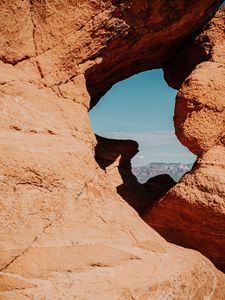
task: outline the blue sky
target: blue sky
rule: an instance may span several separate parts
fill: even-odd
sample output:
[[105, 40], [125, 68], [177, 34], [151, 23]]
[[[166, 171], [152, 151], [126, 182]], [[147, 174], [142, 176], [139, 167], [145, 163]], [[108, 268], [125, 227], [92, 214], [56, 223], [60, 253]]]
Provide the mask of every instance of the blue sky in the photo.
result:
[[170, 162], [193, 163], [196, 157], [178, 141], [174, 133], [173, 116], [176, 92], [167, 85], [164, 80], [162, 70], [154, 70], [138, 74], [116, 84], [112, 88], [89, 113], [93, 130], [98, 134], [104, 137], [126, 139], [133, 139], [139, 143], [139, 152], [132, 161], [133, 166], [138, 166], [145, 165], [151, 162]]

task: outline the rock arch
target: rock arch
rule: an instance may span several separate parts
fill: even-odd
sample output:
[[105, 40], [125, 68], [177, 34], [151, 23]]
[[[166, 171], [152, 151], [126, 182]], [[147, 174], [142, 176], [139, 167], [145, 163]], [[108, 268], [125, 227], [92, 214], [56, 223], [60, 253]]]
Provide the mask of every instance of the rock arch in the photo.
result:
[[[225, 39], [225, 10], [223, 7], [204, 28], [200, 34], [179, 53], [177, 57], [166, 68], [166, 76], [169, 80], [170, 84], [177, 87], [181, 86], [176, 99], [175, 118], [174, 117], [177, 138], [194, 153], [199, 156], [191, 173], [186, 175], [145, 217], [146, 221], [165, 237], [169, 240], [178, 244], [196, 249], [211, 259], [220, 269], [225, 270], [225, 258], [224, 254], [225, 234], [225, 174], [224, 170], [225, 162], [225, 145], [224, 141], [225, 125], [225, 86], [224, 82], [225, 70], [225, 57], [224, 53]], [[180, 72], [185, 60], [187, 62], [184, 72]], [[182, 80], [186, 77], [182, 84]]]
[[94, 160], [95, 138], [89, 124], [88, 110], [113, 83], [140, 71], [161, 66], [168, 62], [213, 15], [221, 1], [153, 1], [133, 1], [77, 1], [73, 0], [33, 1], [13, 1], [0, 3], [1, 13], [1, 81], [0, 184], [0, 258], [0, 299], [25, 299], [34, 298], [69, 299], [73, 297], [88, 299], [138, 299], [150, 297], [161, 298], [165, 296], [185, 299], [207, 296], [217, 299], [222, 298], [224, 277], [211, 263], [199, 253], [169, 244], [141, 220], [138, 216], [116, 193]]

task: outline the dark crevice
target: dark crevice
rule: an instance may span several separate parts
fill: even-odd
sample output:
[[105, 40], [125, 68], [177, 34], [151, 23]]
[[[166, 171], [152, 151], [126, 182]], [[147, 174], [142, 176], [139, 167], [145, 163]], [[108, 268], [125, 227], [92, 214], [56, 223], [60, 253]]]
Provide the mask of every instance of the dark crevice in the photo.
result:
[[[137, 32], [134, 27], [134, 22], [137, 18], [132, 15], [129, 15], [129, 10], [127, 13], [128, 17], [124, 20], [130, 27], [128, 35], [123, 36], [123, 32], [108, 45], [108, 51], [110, 55], [105, 54], [104, 50], [99, 54], [103, 60], [99, 65], [95, 65], [87, 70], [85, 75], [87, 83], [87, 88], [91, 98], [91, 108], [95, 106], [101, 98], [116, 83], [131, 76], [144, 71], [165, 67], [170, 62], [195, 38], [213, 16], [222, 3], [222, 0], [216, 0], [208, 8], [201, 18], [199, 18], [198, 22], [193, 24], [193, 28], [192, 32], [185, 36], [178, 38], [174, 44], [174, 47], [170, 48], [170, 45], [161, 41], [161, 44], [155, 44], [139, 49], [139, 52], [135, 54], [133, 49], [140, 39]], [[126, 52], [126, 56], [122, 57], [120, 61], [117, 61], [117, 57], [113, 57], [114, 50], [119, 48], [123, 44], [120, 40], [121, 36], [123, 40], [129, 37], [129, 47]], [[165, 59], [158, 62], [158, 56], [153, 61], [151, 56], [155, 49], [159, 49], [160, 48], [169, 48], [168, 52], [165, 56]], [[123, 11], [120, 5], [124, 1], [115, 1], [115, 5], [118, 5], [118, 10], [115, 11], [115, 17], [122, 19], [124, 18]], [[114, 65], [111, 66], [112, 56], [115, 61]], [[176, 18], [169, 21], [172, 22], [178, 18], [175, 13], [174, 18]], [[173, 3], [167, 5], [169, 8], [173, 7]], [[126, 66], [123, 67], [123, 61], [126, 60]], [[151, 27], [150, 32], [154, 32], [154, 28]], [[171, 15], [167, 12], [163, 12], [168, 14], [165, 19]], [[160, 28], [155, 28], [156, 32], [160, 30]], [[146, 30], [147, 26], [146, 26], [141, 30]], [[130, 38], [133, 33], [134, 37]], [[189, 3], [187, 3], [187, 11], [188, 7]]]
[[[139, 183], [136, 177], [132, 174], [131, 165], [131, 159], [138, 151], [138, 143], [131, 140], [118, 140], [106, 138], [96, 135], [97, 142], [98, 142], [95, 148], [95, 159], [99, 166], [105, 171], [107, 176], [108, 171], [108, 167], [112, 168], [117, 174], [115, 180], [120, 176], [122, 180], [122, 184], [118, 185], [112, 181], [112, 185], [116, 185], [117, 192], [125, 201], [137, 211], [140, 216], [144, 215], [154, 204], [157, 201], [167, 193], [176, 183], [169, 175], [165, 174], [151, 178], [144, 184]], [[113, 176], [109, 176], [112, 180]]]
[[[114, 176], [121, 177], [122, 183], [118, 185], [118, 181], [111, 182], [116, 187], [118, 194], [138, 212], [141, 217], [143, 215], [172, 188], [175, 186], [176, 182], [168, 174], [159, 175], [151, 178], [144, 184], [139, 183], [136, 177], [132, 174], [131, 165], [131, 159], [138, 151], [138, 144], [130, 140], [114, 140], [96, 136], [98, 142], [95, 151], [95, 158], [100, 167], [109, 175], [109, 180], [114, 180]], [[200, 31], [204, 28], [222, 2], [219, 0], [213, 3], [194, 26], [192, 33], [177, 40], [176, 45], [167, 55], [164, 62], [161, 61], [159, 65], [150, 61], [149, 54], [145, 52], [141, 53], [136, 57], [130, 57], [131, 53], [128, 51], [126, 58], [126, 67], [120, 64], [115, 64], [110, 68], [105, 66], [111, 65], [108, 61], [109, 57], [102, 55], [102, 61], [100, 65], [95, 66], [87, 71], [86, 75], [87, 86], [91, 99], [91, 108], [96, 105], [102, 96], [111, 88], [113, 84], [142, 71], [159, 68], [162, 66], [166, 67], [169, 61], [170, 62], [198, 36]], [[111, 52], [117, 44], [110, 46]], [[115, 5], [119, 5], [121, 1], [115, 1]], [[151, 52], [149, 48], [145, 50]], [[146, 60], [141, 60], [143, 56]], [[203, 56], [203, 60], [208, 58]], [[98, 81], [101, 77], [101, 82]], [[158, 47], [159, 45], [152, 46]], [[135, 37], [135, 42], [137, 41]]]
[[34, 243], [39, 239], [52, 224], [50, 221], [45, 227], [44, 225], [44, 227], [40, 233], [34, 237], [30, 244], [17, 255], [12, 258], [7, 264], [0, 268], [0, 272], [4, 272], [8, 268], [19, 258], [25, 254], [32, 248]]
[[15, 66], [19, 63], [29, 59], [32, 58], [28, 55], [25, 55], [25, 56], [19, 59], [15, 60], [10, 60], [5, 57], [0, 57], [0, 61], [1, 61], [6, 64], [11, 64], [9, 65]]
[[[210, 20], [214, 17], [218, 10], [218, 9], [222, 4], [224, 0], [217, 0], [209, 6], [206, 12], [200, 20], [199, 18], [198, 24], [203, 24], [202, 26], [198, 26], [196, 30], [185, 39], [182, 45], [182, 47], [178, 48], [176, 52], [166, 61], [162, 67], [164, 71], [164, 77], [168, 85], [176, 89], [180, 89], [180, 87], [183, 82], [190, 74], [195, 68], [199, 64], [205, 61], [210, 60], [210, 53], [211, 49], [209, 49], [209, 52], [205, 51], [201, 46], [197, 44], [196, 39], [200, 34], [206, 30], [209, 25]], [[173, 68], [173, 65], [176, 65], [176, 59], [178, 58], [189, 49], [190, 46], [195, 47], [203, 50], [200, 52], [196, 50], [195, 56], [191, 57], [190, 61], [188, 60], [182, 67], [182, 72], [180, 72], [182, 75], [178, 83], [173, 77], [171, 80], [171, 75], [170, 71], [167, 75], [168, 69]], [[208, 44], [209, 47], [212, 47], [212, 45]]]

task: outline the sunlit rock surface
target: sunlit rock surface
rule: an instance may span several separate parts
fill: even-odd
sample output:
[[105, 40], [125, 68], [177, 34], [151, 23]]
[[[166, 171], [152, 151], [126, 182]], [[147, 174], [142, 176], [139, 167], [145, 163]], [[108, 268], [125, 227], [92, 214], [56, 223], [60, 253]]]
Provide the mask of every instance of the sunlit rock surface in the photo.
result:
[[[208, 56], [209, 61], [198, 64], [191, 73], [183, 83], [177, 95], [174, 119], [177, 137], [191, 151], [199, 156], [191, 172], [182, 178], [180, 182], [171, 190], [165, 196], [153, 209], [146, 214], [145, 220], [168, 240], [177, 244], [198, 250], [212, 260], [218, 268], [225, 271], [225, 255], [224, 251], [225, 245], [225, 63], [224, 43], [225, 39], [225, 9], [221, 9], [209, 23], [205, 26], [205, 30], [175, 59], [176, 63], [182, 65], [183, 61], [202, 54], [202, 50], [210, 49]], [[173, 74], [176, 78], [176, 67]]]
[[177, 1], [138, 1], [63, 1], [14, 0], [0, 2], [1, 45], [0, 50], [0, 86], [1, 90], [0, 148], [0, 299], [161, 299], [165, 298], [180, 299], [222, 299], [224, 292], [224, 275], [216, 269], [210, 261], [196, 251], [186, 249], [170, 244], [140, 219], [138, 215], [118, 194], [104, 172], [94, 160], [96, 140], [88, 119], [88, 110], [112, 84], [137, 72], [161, 66], [173, 56], [212, 15], [221, 1], [203, 0], [197, 2]]

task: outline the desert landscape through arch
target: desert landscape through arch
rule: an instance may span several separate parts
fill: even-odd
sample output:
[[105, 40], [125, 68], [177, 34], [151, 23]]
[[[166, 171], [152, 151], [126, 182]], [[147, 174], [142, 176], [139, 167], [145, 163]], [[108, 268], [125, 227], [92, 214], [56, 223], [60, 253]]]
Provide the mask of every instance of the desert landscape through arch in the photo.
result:
[[[139, 151], [131, 161], [133, 167], [145, 166], [150, 163], [178, 163], [177, 168], [182, 167], [182, 164], [193, 164], [195, 157], [188, 149], [179, 142], [174, 132], [174, 125], [173, 121], [176, 91], [168, 86], [163, 77], [163, 73], [162, 69], [158, 69], [140, 73], [125, 80], [119, 82], [113, 86], [93, 109], [89, 113], [92, 127], [95, 133], [101, 136], [113, 139], [132, 139], [139, 143]], [[175, 165], [161, 165], [161, 172], [165, 171], [167, 167], [172, 169], [174, 166], [176, 172]], [[171, 172], [177, 182], [180, 179], [181, 175]], [[144, 182], [144, 178], [140, 181]]]
[[[95, 149], [95, 154], [96, 160], [100, 167], [107, 173], [108, 179], [115, 187], [118, 194], [134, 208], [141, 215], [175, 185], [175, 181], [178, 181], [191, 167], [190, 160], [194, 161], [195, 157], [188, 153], [184, 146], [181, 145], [177, 139], [174, 132], [173, 115], [176, 92], [167, 85], [163, 78], [163, 74], [161, 70], [144, 72], [119, 83], [112, 88], [89, 113], [92, 126], [96, 134], [97, 142]], [[142, 159], [142, 169], [153, 174], [147, 177], [144, 182], [139, 183], [143, 177], [137, 177], [136, 174], [138, 170], [132, 161], [137, 155], [141, 158], [145, 157], [146, 164], [151, 163], [151, 168], [145, 168]], [[189, 164], [184, 164], [185, 158], [189, 160]]]
[[[0, 298], [4, 299], [130, 299], [165, 298], [184, 299], [199, 298], [224, 299], [224, 274], [217, 269], [224, 270], [224, 197], [224, 21], [224, 8], [218, 10], [222, 1], [212, 0], [189, 1], [139, 0], [128, 1], [74, 0], [31, 1], [14, 0], [0, 2], [1, 13], [0, 82], [1, 95], [0, 144]], [[191, 173], [187, 175], [143, 216], [148, 226], [139, 216], [119, 195], [95, 160], [95, 147], [97, 142], [89, 122], [88, 111], [113, 84], [138, 72], [162, 67], [170, 85], [179, 89], [175, 115], [176, 132], [180, 141], [194, 153], [198, 155], [198, 159]], [[189, 248], [178, 247], [175, 243]], [[168, 243], [163, 236], [174, 244]], [[186, 68], [182, 68], [185, 60]]]

